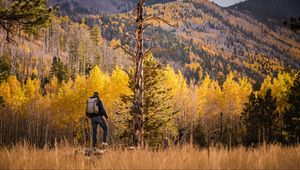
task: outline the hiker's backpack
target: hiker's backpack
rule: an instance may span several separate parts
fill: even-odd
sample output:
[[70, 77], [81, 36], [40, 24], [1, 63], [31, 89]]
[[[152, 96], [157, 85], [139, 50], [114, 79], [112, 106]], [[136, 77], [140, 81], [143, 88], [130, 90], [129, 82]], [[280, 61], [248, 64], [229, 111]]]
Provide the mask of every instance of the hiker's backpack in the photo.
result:
[[91, 118], [94, 116], [97, 116], [99, 114], [98, 101], [99, 101], [98, 98], [91, 98], [87, 100], [86, 107], [86, 115]]

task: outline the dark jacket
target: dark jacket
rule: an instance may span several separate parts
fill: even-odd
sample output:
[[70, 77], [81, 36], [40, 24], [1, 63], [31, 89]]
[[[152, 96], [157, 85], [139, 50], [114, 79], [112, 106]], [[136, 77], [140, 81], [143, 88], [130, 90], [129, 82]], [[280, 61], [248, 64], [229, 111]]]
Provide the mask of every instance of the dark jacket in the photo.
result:
[[99, 115], [102, 116], [104, 116], [107, 120], [108, 117], [104, 106], [103, 103], [99, 97], [100, 96], [98, 96], [95, 95], [89, 98], [98, 98], [98, 103]]

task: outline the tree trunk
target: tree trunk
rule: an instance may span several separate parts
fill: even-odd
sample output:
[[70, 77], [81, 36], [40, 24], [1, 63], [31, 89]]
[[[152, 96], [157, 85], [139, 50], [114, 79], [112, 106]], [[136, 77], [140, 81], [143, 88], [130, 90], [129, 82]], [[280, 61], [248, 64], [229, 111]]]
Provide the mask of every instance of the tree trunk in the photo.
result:
[[134, 141], [133, 141], [135, 146], [142, 146], [144, 140], [143, 137], [143, 59], [144, 61], [143, 54], [143, 9], [144, 1], [146, 0], [140, 0], [138, 4], [137, 5], [137, 9], [136, 30], [136, 56], [135, 65], [136, 63], [135, 69], [134, 82], [135, 80], [134, 97], [134, 124], [133, 130]]
[[258, 144], [259, 146], [261, 142], [260, 129], [258, 129]]
[[218, 142], [223, 143], [223, 114], [221, 111], [220, 116], [220, 138], [219, 136], [220, 141]]
[[272, 131], [272, 123], [270, 121], [269, 128], [269, 139], [268, 143], [269, 143], [273, 142]]

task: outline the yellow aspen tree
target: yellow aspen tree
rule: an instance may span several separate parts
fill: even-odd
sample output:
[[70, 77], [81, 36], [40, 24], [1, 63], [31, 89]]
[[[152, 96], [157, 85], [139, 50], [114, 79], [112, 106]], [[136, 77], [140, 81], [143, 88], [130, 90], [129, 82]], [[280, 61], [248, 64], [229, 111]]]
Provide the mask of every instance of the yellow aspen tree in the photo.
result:
[[86, 101], [88, 97], [86, 85], [86, 81], [85, 77], [81, 76], [77, 76], [74, 82], [72, 92], [70, 96], [71, 98], [69, 99], [72, 105], [75, 106], [74, 110], [72, 111], [68, 117], [69, 121], [70, 122], [71, 122], [73, 126], [73, 130], [76, 135], [76, 138], [79, 139], [82, 137], [81, 130], [82, 132], [80, 121], [80, 119], [85, 117]]
[[272, 79], [269, 75], [263, 80], [263, 84], [262, 82], [260, 90], [258, 93], [258, 95], [263, 96], [266, 94], [267, 90], [272, 88]]
[[279, 113], [283, 113], [286, 107], [288, 107], [288, 94], [289, 96], [291, 85], [292, 87], [295, 79], [296, 78], [287, 73], [279, 73], [276, 78], [273, 79], [273, 84], [271, 88], [272, 92], [272, 96], [276, 99], [276, 103], [277, 109], [276, 109]]
[[208, 92], [206, 96], [205, 97], [205, 103], [203, 107], [203, 110], [204, 114], [208, 114], [213, 115], [219, 114], [222, 110], [221, 106], [222, 102], [222, 92], [218, 82], [216, 81], [211, 81], [208, 87]]
[[11, 98], [10, 87], [8, 83], [6, 82], [2, 82], [0, 85], [0, 96], [4, 97], [3, 98], [5, 103], [9, 103], [9, 102]]
[[178, 78], [175, 72], [172, 67], [168, 65], [164, 70], [163, 73], [164, 74], [166, 75], [165, 86], [170, 87], [172, 87], [170, 93], [171, 94], [174, 96], [179, 93], [179, 92], [181, 88], [180, 86], [181, 86], [178, 80]]
[[251, 83], [250, 83], [248, 78], [243, 78], [239, 80], [240, 88], [240, 96], [241, 100], [240, 104], [242, 107], [242, 111], [244, 108], [244, 104], [248, 102], [250, 94], [251, 94], [253, 90], [252, 87]]
[[178, 116], [181, 116], [186, 113], [186, 107], [189, 101], [188, 102], [187, 95], [187, 85], [185, 79], [180, 71], [177, 75], [174, 70], [171, 66], [168, 65], [164, 70], [163, 73], [165, 76], [164, 86], [168, 89], [170, 89], [169, 92], [171, 96], [172, 94], [172, 104], [175, 110], [179, 110]]
[[242, 111], [241, 109], [240, 111], [238, 104], [239, 104], [241, 100], [239, 96], [240, 90], [239, 82], [238, 84], [234, 79], [233, 80], [234, 76], [232, 72], [230, 72], [226, 79], [226, 80], [223, 85], [223, 110], [224, 114], [228, 114], [239, 115]]
[[54, 121], [52, 122], [57, 122], [55, 121], [58, 116], [57, 115], [59, 114], [57, 104], [57, 97], [60, 90], [60, 86], [58, 80], [58, 79], [55, 75], [45, 87], [46, 97], [45, 95], [43, 99], [48, 105], [46, 106], [50, 107], [47, 109], [49, 109], [47, 113], [51, 113], [51, 119]]
[[26, 99], [24, 102], [23, 112], [28, 115], [29, 114], [40, 113], [41, 110], [38, 110], [42, 108], [38, 106], [38, 99], [39, 101], [41, 97], [40, 88], [40, 83], [38, 79], [33, 80], [29, 78], [26, 81], [25, 85], [23, 87], [24, 94]]
[[73, 96], [72, 97], [73, 89], [73, 82], [74, 81], [70, 80], [66, 82], [62, 82], [61, 87], [55, 99], [54, 100], [55, 109], [58, 121], [58, 125], [63, 128], [70, 127], [71, 125], [69, 119], [70, 114], [74, 113], [74, 109], [75, 111], [77, 106], [74, 105], [72, 100]]
[[53, 103], [51, 110], [53, 110], [53, 119], [55, 119], [59, 128], [64, 129], [69, 132], [71, 132], [76, 135], [76, 138], [79, 139], [81, 134], [80, 131], [81, 131], [80, 120], [84, 115], [85, 117], [85, 106], [87, 95], [86, 83], [86, 79], [82, 76], [78, 75], [74, 81], [70, 80], [68, 82], [64, 82], [62, 83], [58, 93], [56, 96], [51, 98]]
[[3, 90], [1, 86], [1, 92], [0, 96], [3, 96], [5, 102], [15, 111], [17, 111], [21, 109], [26, 99], [25, 95], [22, 89], [21, 84], [17, 79], [16, 76], [9, 76], [7, 80], [7, 82], [2, 84], [3, 88]]
[[175, 91], [175, 94], [173, 98], [175, 106], [173, 107], [178, 110], [179, 108], [181, 113], [185, 112], [188, 114], [192, 114], [194, 113], [189, 111], [191, 110], [189, 108], [192, 103], [194, 103], [193, 100], [188, 99], [191, 97], [193, 97], [188, 94], [189, 92], [187, 83], [184, 77], [180, 71], [179, 71], [177, 75], [176, 73], [176, 77], [178, 85], [176, 86], [180, 87]]
[[29, 78], [28, 78], [24, 87], [24, 92], [25, 96], [29, 101], [33, 99], [38, 99], [40, 96], [40, 83], [38, 79], [33, 80]]
[[94, 94], [92, 93], [96, 91], [99, 92], [101, 100], [103, 101], [105, 105], [108, 105], [109, 96], [109, 92], [110, 78], [107, 74], [103, 73], [98, 66], [96, 66], [91, 70], [90, 75], [87, 80], [87, 94], [90, 96]]
[[262, 83], [260, 91], [259, 90], [258, 95], [263, 96], [269, 88], [270, 89], [272, 90], [272, 97], [276, 98], [276, 105], [277, 109], [276, 109], [279, 113], [283, 113], [285, 108], [289, 106], [287, 101], [288, 99], [288, 94], [290, 93], [290, 89], [293, 84], [295, 77], [290, 75], [289, 73], [278, 73], [277, 77], [272, 79], [271, 78], [270, 76], [267, 76]]
[[116, 104], [120, 102], [120, 99], [122, 95], [124, 95], [128, 96], [133, 94], [130, 88], [129, 87], [129, 77], [126, 72], [123, 71], [120, 67], [116, 66], [116, 67], [113, 71], [111, 77], [111, 82], [109, 85], [109, 105], [105, 108], [110, 112], [116, 112]]
[[54, 76], [50, 81], [50, 83], [46, 84], [45, 91], [46, 89], [46, 94], [50, 96], [51, 97], [55, 97], [53, 96], [57, 95], [59, 89], [59, 85], [58, 80], [56, 76]]
[[74, 82], [73, 89], [73, 95], [72, 93], [74, 105], [78, 106], [77, 107], [76, 112], [76, 114], [73, 114], [73, 119], [76, 120], [82, 116], [82, 115], [86, 115], [85, 114], [86, 101], [89, 96], [87, 92], [86, 84], [86, 80], [85, 77], [81, 76], [77, 76]]
[[211, 80], [208, 74], [207, 74], [203, 81], [201, 83], [198, 90], [198, 111], [199, 115], [201, 115], [205, 114], [203, 109], [205, 106], [207, 99], [206, 101], [206, 97], [208, 93], [209, 83], [210, 85]]
[[223, 109], [222, 109], [225, 114], [229, 114], [240, 115], [244, 108], [244, 104], [248, 101], [248, 98], [252, 91], [252, 87], [247, 78], [238, 79], [240, 80], [235, 82], [233, 73], [231, 73], [227, 76], [226, 80], [223, 85]]
[[170, 94], [173, 96], [174, 104], [178, 106], [181, 106], [185, 103], [182, 103], [186, 100], [188, 89], [186, 81], [184, 77], [180, 71], [176, 74], [173, 68], [169, 65], [164, 69], [163, 73], [166, 77], [165, 81], [164, 82], [166, 87], [170, 88]]
[[185, 78], [180, 70], [179, 69], [177, 76], [178, 82], [180, 86], [180, 92], [178, 93], [186, 93], [188, 89], [188, 86]]

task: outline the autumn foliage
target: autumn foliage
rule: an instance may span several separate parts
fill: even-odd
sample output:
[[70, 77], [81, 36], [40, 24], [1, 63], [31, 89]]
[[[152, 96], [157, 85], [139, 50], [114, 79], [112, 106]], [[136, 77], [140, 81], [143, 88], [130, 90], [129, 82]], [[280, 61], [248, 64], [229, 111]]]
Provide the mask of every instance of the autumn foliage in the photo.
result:
[[[162, 146], [164, 142], [168, 144], [190, 142], [192, 138], [196, 141], [202, 141], [198, 139], [203, 138], [201, 145], [206, 145], [210, 143], [220, 143], [230, 146], [242, 143], [245, 132], [240, 118], [251, 93], [255, 96], [263, 96], [270, 88], [272, 97], [276, 98], [275, 109], [281, 115], [288, 104], [289, 91], [293, 84], [295, 77], [287, 73], [281, 73], [275, 78], [266, 77], [259, 91], [253, 91], [252, 85], [248, 82], [247, 78], [236, 79], [233, 73], [229, 74], [222, 85], [216, 80], [211, 79], [208, 75], [199, 83], [187, 83], [181, 72], [175, 72], [171, 66], [160, 66], [154, 58], [150, 57], [146, 62], [145, 106], [148, 122], [145, 133], [148, 134], [148, 141], [151, 146]], [[42, 146], [66, 139], [76, 143], [89, 144], [89, 122], [84, 113], [86, 100], [95, 91], [99, 92], [110, 117], [109, 126], [110, 131], [109, 140], [115, 144], [127, 141], [127, 145], [131, 141], [130, 126], [126, 120], [130, 121], [130, 97], [133, 93], [131, 75], [120, 67], [115, 67], [111, 73], [104, 72], [97, 65], [90, 71], [88, 76], [77, 75], [75, 79], [64, 80], [60, 83], [57, 77], [53, 76], [47, 84], [41, 86], [41, 80], [28, 78], [22, 83], [14, 76], [9, 76], [0, 86], [0, 95], [2, 99], [1, 112], [1, 144], [15, 143], [24, 140], [36, 145]], [[283, 126], [283, 118], [282, 115], [279, 119], [279, 125]], [[261, 141], [267, 138], [261, 134]], [[123, 137], [127, 134], [128, 139], [124, 141]], [[157, 135], [161, 138], [152, 138]]]

